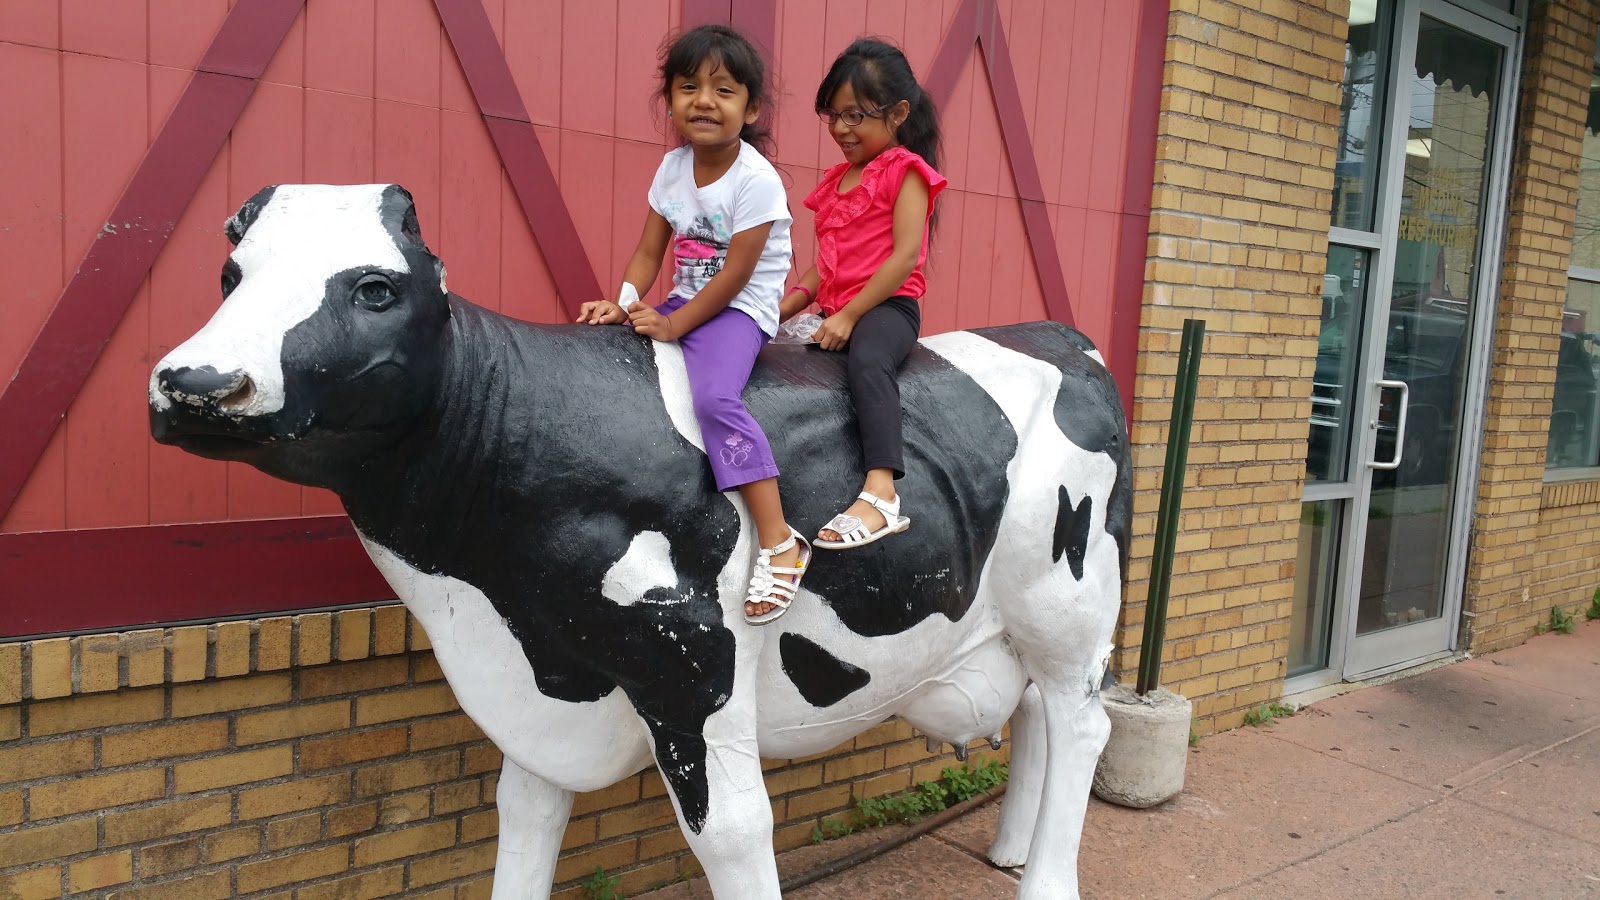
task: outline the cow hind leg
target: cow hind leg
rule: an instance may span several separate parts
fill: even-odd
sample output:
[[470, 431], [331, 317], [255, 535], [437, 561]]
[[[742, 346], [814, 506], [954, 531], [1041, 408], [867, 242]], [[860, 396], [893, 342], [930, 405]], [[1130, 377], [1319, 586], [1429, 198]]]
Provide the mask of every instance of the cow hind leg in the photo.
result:
[[528, 772], [506, 758], [503, 763], [496, 794], [499, 817], [498, 847], [491, 900], [534, 900], [549, 896], [564, 833], [571, 811], [574, 794]]
[[1078, 856], [1088, 796], [1098, 758], [1110, 734], [1110, 722], [1102, 707], [1098, 691], [1100, 670], [1060, 673], [1056, 677], [1037, 681], [1045, 726], [1045, 766], [1037, 820], [1018, 897], [1022, 900], [1067, 900], [1078, 897]]
[[1047, 762], [1046, 726], [1042, 700], [1038, 686], [1029, 685], [1010, 720], [1011, 755], [1007, 790], [1001, 804], [996, 836], [987, 854], [994, 864], [1004, 867], [1020, 866], [1026, 862], [1037, 821]]

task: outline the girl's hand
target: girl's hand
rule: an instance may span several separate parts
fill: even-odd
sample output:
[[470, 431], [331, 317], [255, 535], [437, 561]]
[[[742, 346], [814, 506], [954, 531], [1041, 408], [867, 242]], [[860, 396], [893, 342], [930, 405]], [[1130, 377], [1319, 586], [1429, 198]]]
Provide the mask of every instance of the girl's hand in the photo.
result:
[[608, 300], [598, 300], [582, 303], [577, 322], [592, 325], [618, 324], [627, 320], [627, 314], [615, 303]]
[[825, 350], [835, 351], [844, 349], [847, 345], [856, 323], [856, 319], [843, 309], [825, 318], [812, 338]]
[[661, 315], [656, 309], [648, 304], [641, 302], [634, 305], [628, 315], [629, 322], [637, 333], [643, 334], [657, 341], [668, 341], [673, 339], [673, 329], [670, 317]]

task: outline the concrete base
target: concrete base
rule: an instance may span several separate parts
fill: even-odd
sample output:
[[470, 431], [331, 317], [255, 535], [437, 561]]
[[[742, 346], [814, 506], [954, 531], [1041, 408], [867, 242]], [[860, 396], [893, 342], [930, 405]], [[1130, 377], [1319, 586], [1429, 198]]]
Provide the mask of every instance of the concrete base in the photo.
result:
[[1159, 804], [1175, 796], [1183, 789], [1192, 711], [1190, 700], [1159, 687], [1142, 698], [1136, 695], [1132, 686], [1118, 684], [1101, 692], [1103, 705], [1111, 723], [1110, 737], [1098, 763], [1093, 784], [1093, 794], [1105, 801], [1133, 808], [1145, 808]]

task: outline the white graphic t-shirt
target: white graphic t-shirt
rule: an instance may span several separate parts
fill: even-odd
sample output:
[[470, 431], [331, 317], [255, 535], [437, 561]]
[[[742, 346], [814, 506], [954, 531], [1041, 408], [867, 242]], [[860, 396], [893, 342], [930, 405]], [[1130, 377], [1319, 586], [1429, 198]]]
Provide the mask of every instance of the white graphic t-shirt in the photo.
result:
[[723, 266], [732, 235], [767, 222], [772, 223], [763, 252], [747, 284], [729, 305], [748, 314], [770, 338], [777, 330], [779, 305], [791, 264], [790, 216], [785, 190], [776, 169], [750, 144], [741, 142], [738, 159], [719, 180], [701, 189], [694, 182], [692, 147], [681, 147], [666, 154], [650, 187], [647, 202], [673, 227], [674, 295], [687, 299], [694, 297]]

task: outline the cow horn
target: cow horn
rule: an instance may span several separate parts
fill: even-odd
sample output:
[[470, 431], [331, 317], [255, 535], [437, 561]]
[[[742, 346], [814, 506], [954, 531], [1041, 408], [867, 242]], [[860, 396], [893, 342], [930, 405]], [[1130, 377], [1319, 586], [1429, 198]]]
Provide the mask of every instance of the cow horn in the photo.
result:
[[278, 185], [270, 185], [263, 188], [244, 202], [236, 213], [224, 222], [224, 233], [233, 245], [238, 245], [249, 228], [255, 223], [261, 212], [270, 202]]

